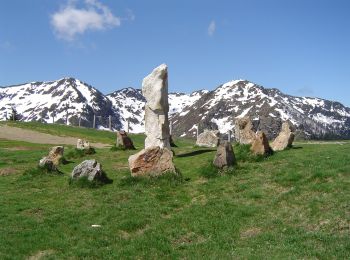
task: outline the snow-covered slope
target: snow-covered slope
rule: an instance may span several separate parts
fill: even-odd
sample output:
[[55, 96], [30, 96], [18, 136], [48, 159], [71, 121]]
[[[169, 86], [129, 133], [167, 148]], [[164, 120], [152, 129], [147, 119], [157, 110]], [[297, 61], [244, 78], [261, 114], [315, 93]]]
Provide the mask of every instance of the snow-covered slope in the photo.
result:
[[[277, 89], [268, 89], [245, 80], [235, 80], [226, 83], [211, 91], [204, 90], [193, 92], [192, 94], [176, 93], [169, 93], [169, 112], [173, 127], [173, 134], [181, 136], [194, 136], [198, 125], [201, 132], [204, 128], [218, 128], [222, 134], [234, 129], [235, 118], [249, 116], [253, 121], [255, 128], [265, 131], [269, 138], [274, 138], [279, 131], [282, 121], [289, 120], [298, 129], [308, 137], [333, 137], [350, 138], [350, 109], [339, 103], [317, 98], [303, 97], [296, 97], [284, 94]], [[96, 89], [79, 80], [71, 78], [65, 78], [56, 81], [46, 82], [34, 82], [21, 85], [0, 88], [0, 121], [11, 114], [11, 107], [15, 107], [24, 121], [41, 121], [51, 123], [54, 116], [55, 122], [65, 123], [67, 117], [70, 124], [77, 125], [81, 115], [83, 125], [92, 127], [94, 113], [96, 117], [96, 126], [102, 128], [108, 127], [108, 116], [112, 116], [112, 126], [116, 129], [127, 129], [128, 120], [130, 132], [144, 132], [144, 125], [143, 121], [145, 100], [139, 89], [129, 88], [122, 89], [105, 96]]]
[[64, 123], [68, 117], [68, 124], [78, 125], [79, 116], [81, 119], [81, 125], [91, 126], [93, 121], [93, 115], [100, 116], [95, 120], [105, 124], [109, 115], [113, 115], [113, 123], [114, 127], [120, 127], [119, 115], [114, 113], [111, 102], [100, 92], [96, 89], [85, 83], [79, 80], [71, 78], [64, 78], [56, 81], [44, 82], [34, 82], [10, 87], [0, 88], [0, 118], [2, 120], [11, 115], [13, 106], [23, 121], [38, 121], [50, 123], [54, 121]]
[[[127, 122], [129, 119], [129, 131], [136, 133], [144, 132], [144, 111], [145, 99], [142, 95], [140, 89], [128, 88], [124, 88], [107, 95], [107, 97], [112, 103], [116, 113], [119, 113], [122, 126], [123, 129], [127, 129]], [[185, 107], [190, 106], [200, 98], [202, 93], [206, 93], [209, 92], [204, 90], [202, 91], [197, 91], [191, 94], [177, 93], [169, 93], [169, 114], [171, 115], [176, 113], [180, 113]]]
[[282, 121], [289, 120], [297, 128], [301, 130], [309, 137], [321, 137], [329, 135], [337, 135], [345, 137], [350, 137], [350, 109], [337, 102], [330, 101], [317, 98], [297, 97], [284, 94], [276, 89], [267, 89], [246, 80], [236, 80], [225, 83], [216, 89], [207, 93], [191, 106], [184, 108], [181, 113], [177, 113], [173, 117], [174, 130], [177, 135], [184, 136], [194, 136], [198, 123], [200, 130], [204, 128], [217, 128], [224, 133], [234, 128], [235, 119], [245, 116], [249, 116], [254, 122], [255, 128], [267, 132], [269, 138], [274, 138], [279, 131]]

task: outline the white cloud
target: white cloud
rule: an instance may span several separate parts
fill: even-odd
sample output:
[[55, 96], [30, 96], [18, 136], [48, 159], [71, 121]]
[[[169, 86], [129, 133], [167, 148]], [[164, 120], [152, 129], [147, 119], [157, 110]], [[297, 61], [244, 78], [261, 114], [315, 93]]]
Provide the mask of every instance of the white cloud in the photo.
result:
[[216, 24], [214, 20], [212, 20], [209, 25], [207, 31], [208, 31], [208, 35], [210, 36], [214, 36], [213, 35], [215, 32], [216, 28]]
[[70, 41], [74, 40], [77, 35], [83, 34], [87, 31], [93, 31], [104, 30], [110, 28], [116, 27], [121, 25], [121, 18], [114, 16], [110, 9], [106, 6], [101, 3], [97, 0], [84, 0], [84, 7], [77, 7], [77, 1], [69, 0], [65, 6], [51, 16], [51, 23], [54, 29], [57, 36], [62, 39]]
[[7, 41], [2, 41], [4, 42], [0, 42], [0, 50], [1, 50], [5, 51], [10, 52], [14, 50], [14, 46], [11, 42]]

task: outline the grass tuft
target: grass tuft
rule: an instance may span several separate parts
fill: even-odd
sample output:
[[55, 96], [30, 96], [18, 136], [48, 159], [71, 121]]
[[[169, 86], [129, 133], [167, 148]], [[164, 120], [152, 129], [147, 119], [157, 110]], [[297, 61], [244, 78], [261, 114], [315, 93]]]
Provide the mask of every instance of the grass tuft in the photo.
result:
[[177, 170], [177, 172], [167, 172], [162, 175], [158, 176], [140, 176], [134, 177], [130, 175], [123, 177], [120, 182], [120, 186], [135, 186], [139, 185], [144, 186], [152, 186], [156, 185], [163, 186], [163, 185], [170, 186], [175, 186], [179, 185], [183, 183], [183, 177], [181, 173]]
[[214, 178], [220, 176], [220, 172], [218, 168], [214, 166], [214, 165], [212, 162], [208, 162], [208, 163], [199, 169], [199, 174], [206, 178]]
[[74, 150], [70, 150], [66, 153], [65, 157], [69, 159], [76, 158], [81, 158], [87, 155], [91, 155], [96, 153], [95, 149], [92, 147], [88, 148], [90, 149], [79, 149], [75, 148]]

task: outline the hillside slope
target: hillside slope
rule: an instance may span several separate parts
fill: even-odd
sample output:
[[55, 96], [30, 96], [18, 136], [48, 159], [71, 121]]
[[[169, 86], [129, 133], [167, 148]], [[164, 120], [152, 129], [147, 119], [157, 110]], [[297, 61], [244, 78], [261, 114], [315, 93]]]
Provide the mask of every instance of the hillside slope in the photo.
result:
[[[173, 135], [194, 137], [198, 126], [200, 132], [207, 128], [219, 129], [223, 133], [233, 130], [236, 118], [248, 116], [252, 119], [256, 130], [264, 130], [270, 139], [276, 136], [283, 121], [289, 120], [302, 135], [308, 138], [350, 138], [350, 108], [344, 106], [340, 103], [317, 98], [291, 96], [283, 93], [277, 89], [269, 89], [245, 80], [236, 80], [225, 83], [212, 91], [204, 90], [196, 91], [191, 94], [177, 93], [169, 93], [169, 100], [170, 107], [169, 112], [173, 127]], [[99, 91], [91, 86], [79, 80], [71, 78], [65, 78], [56, 81], [46, 82], [34, 82], [21, 85], [0, 88], [0, 119], [4, 119], [11, 114], [11, 107], [15, 107], [23, 121], [40, 121], [49, 123], [53, 121], [63, 123], [68, 119], [68, 124], [77, 125], [81, 116], [81, 125], [92, 127], [94, 114], [96, 115], [96, 127], [101, 128], [108, 128], [108, 117], [111, 116], [113, 129], [126, 129], [129, 121], [129, 132], [139, 133], [144, 131], [144, 109], [145, 99], [139, 89], [129, 88], [118, 90], [108, 95], [104, 95]]]

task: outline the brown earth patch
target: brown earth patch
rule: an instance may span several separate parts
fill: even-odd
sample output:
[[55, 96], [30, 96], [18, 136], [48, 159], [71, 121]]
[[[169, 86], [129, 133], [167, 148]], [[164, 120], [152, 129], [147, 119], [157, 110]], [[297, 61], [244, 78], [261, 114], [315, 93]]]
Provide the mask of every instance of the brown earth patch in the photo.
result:
[[254, 237], [261, 233], [261, 229], [256, 227], [254, 227], [243, 231], [242, 233], [241, 231], [240, 237], [243, 239]]
[[172, 241], [172, 244], [176, 246], [181, 246], [191, 244], [198, 244], [203, 243], [207, 240], [204, 237], [193, 232], [190, 232]]
[[54, 253], [55, 251], [51, 249], [49, 249], [47, 250], [39, 251], [33, 255], [28, 257], [27, 259], [30, 260], [37, 260], [42, 259]]
[[3, 168], [1, 169], [0, 170], [0, 176], [5, 176], [17, 173], [19, 171], [13, 168]]

